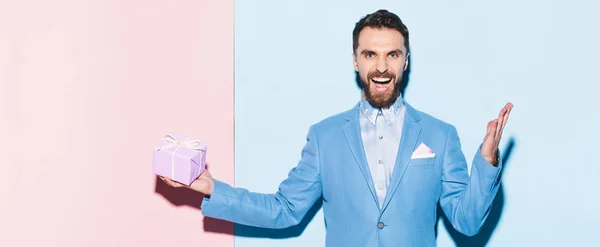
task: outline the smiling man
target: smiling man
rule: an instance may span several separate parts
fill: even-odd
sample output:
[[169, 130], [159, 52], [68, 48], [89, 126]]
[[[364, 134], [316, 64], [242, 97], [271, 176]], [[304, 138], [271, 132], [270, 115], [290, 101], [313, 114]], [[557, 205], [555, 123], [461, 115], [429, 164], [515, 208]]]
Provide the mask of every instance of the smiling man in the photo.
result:
[[354, 59], [354, 68], [359, 73], [363, 97], [374, 107], [384, 109], [389, 107], [397, 100], [400, 95], [399, 85], [403, 71], [408, 67], [408, 30], [404, 27], [400, 21], [395, 25], [391, 24], [386, 28], [371, 25], [372, 19], [363, 19], [364, 27], [360, 28], [358, 25], [354, 32], [354, 51], [353, 55]]
[[[435, 246], [436, 209], [439, 204], [455, 229], [467, 235], [475, 235], [486, 219], [499, 185], [502, 162], [499, 158], [498, 145], [512, 106], [509, 102], [500, 112], [498, 118], [489, 122], [485, 136], [474, 157], [470, 176], [455, 127], [415, 109], [402, 98], [399, 85], [403, 71], [407, 68], [409, 52], [408, 31], [398, 16], [385, 10], [379, 10], [357, 21], [353, 34], [353, 48], [354, 68], [358, 72], [363, 96], [353, 108], [318, 122], [310, 127], [300, 161], [291, 171], [275, 193], [269, 194], [251, 192], [242, 188], [235, 188], [212, 177], [206, 170], [189, 188], [205, 194], [201, 212], [206, 216], [253, 226], [272, 228], [285, 228], [298, 224], [316, 201], [322, 197], [326, 228], [326, 246]], [[162, 177], [168, 185], [179, 187], [185, 186]]]

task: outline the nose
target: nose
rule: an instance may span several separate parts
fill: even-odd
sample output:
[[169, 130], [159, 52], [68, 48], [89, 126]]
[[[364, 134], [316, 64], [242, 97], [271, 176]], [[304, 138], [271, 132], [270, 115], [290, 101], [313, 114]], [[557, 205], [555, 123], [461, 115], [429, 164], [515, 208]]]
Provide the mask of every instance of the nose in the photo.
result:
[[385, 58], [381, 58], [377, 60], [376, 68], [378, 72], [382, 73], [382, 74], [386, 72], [388, 68], [387, 61]]

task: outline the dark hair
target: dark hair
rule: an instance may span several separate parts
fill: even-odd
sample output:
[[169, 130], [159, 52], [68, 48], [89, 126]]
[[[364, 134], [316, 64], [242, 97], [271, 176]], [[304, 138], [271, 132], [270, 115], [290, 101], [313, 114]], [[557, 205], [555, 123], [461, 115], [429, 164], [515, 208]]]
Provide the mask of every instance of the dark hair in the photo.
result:
[[371, 14], [368, 14], [357, 22], [353, 31], [353, 52], [355, 53], [358, 46], [358, 40], [360, 32], [366, 27], [379, 28], [387, 28], [396, 30], [400, 32], [404, 39], [404, 44], [408, 53], [409, 49], [409, 33], [407, 28], [401, 20], [397, 15], [384, 9], [381, 9]]

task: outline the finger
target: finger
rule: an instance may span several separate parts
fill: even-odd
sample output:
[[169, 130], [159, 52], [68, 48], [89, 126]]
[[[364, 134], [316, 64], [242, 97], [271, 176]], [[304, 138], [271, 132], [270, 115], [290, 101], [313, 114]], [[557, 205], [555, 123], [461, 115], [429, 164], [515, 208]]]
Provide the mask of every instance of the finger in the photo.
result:
[[503, 109], [503, 111], [502, 109], [503, 114], [501, 118], [499, 118], [499, 123], [496, 136], [497, 136], [498, 140], [501, 138], [503, 127], [505, 125], [508, 115], [508, 113], [510, 109], [510, 103], [507, 103]]
[[504, 120], [505, 117], [508, 109], [508, 104], [504, 106], [500, 112], [497, 119], [500, 124], [498, 125], [495, 131], [495, 136], [500, 136], [500, 128], [499, 128]]
[[505, 113], [507, 109], [508, 104], [506, 104], [500, 111], [497, 119], [500, 119]]
[[175, 187], [182, 187], [187, 186], [175, 180], [169, 179], [172, 186]]
[[493, 120], [488, 122], [487, 129], [486, 137], [489, 138], [494, 138], [495, 136], [495, 129], [494, 122], [497, 120]]
[[174, 185], [173, 181], [169, 178], [167, 177], [162, 177], [163, 181], [168, 185], [173, 187]]
[[500, 134], [499, 139], [501, 138], [504, 128], [507, 122], [510, 115], [511, 110], [512, 112], [513, 105], [511, 103], [507, 103], [509, 104], [508, 106], [507, 113], [506, 113], [500, 128]]

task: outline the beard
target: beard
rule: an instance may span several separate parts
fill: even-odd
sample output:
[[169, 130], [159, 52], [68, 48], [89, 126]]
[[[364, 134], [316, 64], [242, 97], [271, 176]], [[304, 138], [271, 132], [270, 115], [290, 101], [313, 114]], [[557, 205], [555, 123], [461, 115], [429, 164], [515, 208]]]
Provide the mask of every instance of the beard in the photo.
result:
[[[372, 71], [367, 76], [367, 81], [365, 81], [363, 77], [359, 76], [365, 99], [374, 107], [382, 109], [388, 108], [393, 105], [400, 95], [400, 89], [401, 75], [398, 79], [395, 74], [388, 71], [384, 73], [380, 73], [376, 71]], [[382, 85], [389, 84], [389, 87], [387, 91], [383, 93], [380, 93], [373, 90], [371, 86], [373, 83]], [[391, 81], [386, 83], [380, 83], [371, 79], [375, 77], [391, 78]]]

